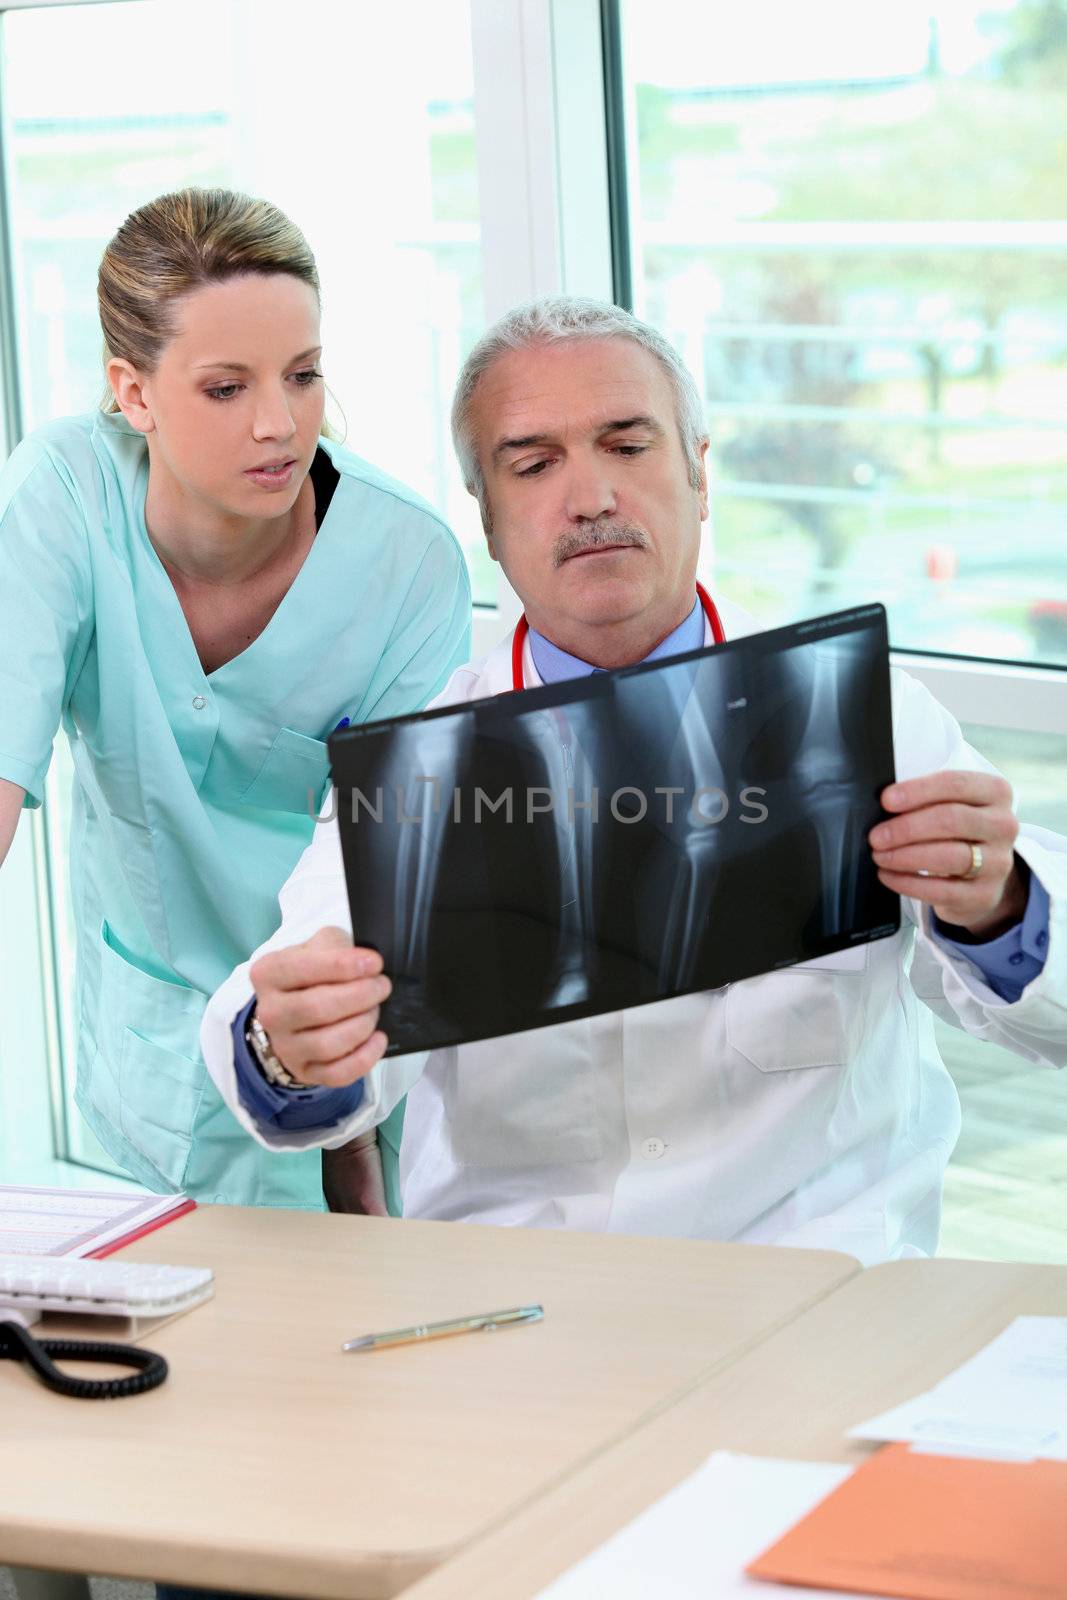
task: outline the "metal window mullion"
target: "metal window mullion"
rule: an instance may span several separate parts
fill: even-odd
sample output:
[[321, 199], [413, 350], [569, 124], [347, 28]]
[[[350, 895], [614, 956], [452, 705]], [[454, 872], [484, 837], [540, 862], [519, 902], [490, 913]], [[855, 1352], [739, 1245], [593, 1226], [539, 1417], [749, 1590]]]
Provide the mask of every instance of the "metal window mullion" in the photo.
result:
[[925, 684], [938, 701], [962, 723], [1021, 732], [1067, 737], [1067, 669], [1006, 664], [921, 652], [891, 651], [891, 661]]
[[551, 0], [558, 230], [560, 261], [560, 288], [565, 292], [611, 302], [614, 296], [609, 163], [606, 137], [606, 77], [601, 0]]
[[[57, 1155], [64, 1146], [65, 1111], [62, 1095], [62, 1062], [57, 1009], [47, 836], [43, 817], [40, 811], [30, 813], [21, 826], [30, 828], [34, 888], [14, 910], [16, 915], [34, 922], [39, 980], [38, 995], [45, 1047], [53, 1148]], [[10, 220], [10, 178], [6, 83], [6, 57], [3, 14], [0, 10], [0, 402], [5, 456], [24, 436], [24, 418], [21, 394], [19, 347], [15, 295], [14, 246]]]
[[471, 13], [476, 142], [482, 245], [485, 315], [488, 324], [518, 302], [558, 290], [561, 282], [558, 215], [557, 172], [551, 9], [545, 4], [533, 4], [528, 0], [472, 0]]
[[19, 353], [14, 281], [14, 244], [10, 221], [10, 183], [6, 80], [6, 57], [3, 14], [0, 10], [0, 402], [6, 455], [24, 435], [24, 421], [21, 394]]
[[620, 0], [600, 0], [602, 34], [605, 138], [610, 216], [610, 234], [613, 271], [613, 298], [620, 307], [632, 311], [634, 307], [634, 291], [627, 141], [626, 90], [624, 74]]
[[[69, 1148], [63, 1018], [66, 1014], [57, 959], [54, 882], [47, 801], [22, 824], [31, 828], [34, 889], [32, 900], [23, 913], [34, 918], [40, 979], [39, 989], [45, 1052], [53, 1151], [58, 1158], [66, 1158]], [[6, 89], [5, 10], [27, 7], [0, 6], [0, 363], [0, 402], [3, 412], [4, 443], [9, 451], [22, 439], [25, 429], [15, 283], [14, 237], [11, 222], [11, 162]]]
[[[610, 245], [602, 112], [598, 96], [602, 70], [598, 0], [471, 0], [476, 140], [485, 315], [487, 324], [520, 302], [563, 290], [606, 297], [610, 294]], [[497, 615], [505, 623], [517, 617], [521, 606], [502, 573], [498, 577]]]
[[56, 1158], [70, 1160], [69, 1114], [63, 1020], [66, 1013], [56, 949], [53, 855], [46, 803], [32, 815], [36, 926], [41, 982], [41, 991], [53, 1150]]

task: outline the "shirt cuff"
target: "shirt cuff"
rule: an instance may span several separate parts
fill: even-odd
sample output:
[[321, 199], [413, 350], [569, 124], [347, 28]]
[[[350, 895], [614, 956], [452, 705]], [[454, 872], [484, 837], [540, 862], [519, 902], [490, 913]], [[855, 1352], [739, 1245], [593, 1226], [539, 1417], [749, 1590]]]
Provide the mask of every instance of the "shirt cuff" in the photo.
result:
[[240, 1100], [245, 1109], [261, 1128], [292, 1131], [336, 1125], [359, 1108], [365, 1095], [362, 1080], [340, 1088], [312, 1086], [291, 1089], [272, 1085], [264, 1077], [248, 1045], [245, 1034], [248, 1021], [256, 1003], [254, 997], [232, 1022], [233, 1057]]
[[1028, 902], [1021, 920], [998, 937], [981, 943], [961, 943], [948, 936], [938, 918], [934, 916], [931, 923], [931, 936], [939, 945], [970, 962], [990, 988], [1002, 999], [1009, 1003], [1017, 1002], [1026, 987], [1043, 970], [1048, 949], [1049, 927], [1049, 895], [1031, 869]]

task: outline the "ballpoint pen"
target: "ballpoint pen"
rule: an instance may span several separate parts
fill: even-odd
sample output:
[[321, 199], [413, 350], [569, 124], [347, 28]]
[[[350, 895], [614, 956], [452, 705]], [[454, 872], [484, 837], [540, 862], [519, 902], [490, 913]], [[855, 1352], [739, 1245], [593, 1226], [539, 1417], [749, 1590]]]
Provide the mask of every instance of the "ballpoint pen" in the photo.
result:
[[446, 1337], [469, 1332], [490, 1331], [503, 1326], [534, 1322], [543, 1319], [543, 1306], [530, 1305], [506, 1310], [370, 1334], [348, 1340], [342, 1346], [343, 1351], [364, 1351]]

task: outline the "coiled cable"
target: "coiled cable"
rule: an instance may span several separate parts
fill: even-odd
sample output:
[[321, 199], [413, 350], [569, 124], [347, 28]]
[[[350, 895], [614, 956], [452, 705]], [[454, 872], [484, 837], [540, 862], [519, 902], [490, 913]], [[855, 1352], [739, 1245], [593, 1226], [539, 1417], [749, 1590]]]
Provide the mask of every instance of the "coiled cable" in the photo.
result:
[[[168, 1374], [168, 1366], [164, 1358], [158, 1354], [136, 1346], [105, 1342], [61, 1339], [37, 1340], [18, 1322], [0, 1319], [0, 1359], [25, 1360], [47, 1387], [65, 1396], [86, 1399], [117, 1399], [148, 1392], [164, 1382]], [[52, 1358], [120, 1364], [138, 1369], [133, 1376], [98, 1380], [72, 1377], [59, 1369]]]

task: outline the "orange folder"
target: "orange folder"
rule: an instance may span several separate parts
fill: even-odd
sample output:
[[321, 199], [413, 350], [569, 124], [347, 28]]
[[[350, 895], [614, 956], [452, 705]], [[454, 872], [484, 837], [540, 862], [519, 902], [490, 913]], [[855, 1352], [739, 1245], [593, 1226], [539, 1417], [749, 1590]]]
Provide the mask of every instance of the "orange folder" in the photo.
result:
[[918, 1454], [902, 1443], [883, 1447], [745, 1570], [752, 1576], [771, 1581], [920, 1600], [1067, 1600], [1067, 1462], [1047, 1460], [1020, 1463]]

